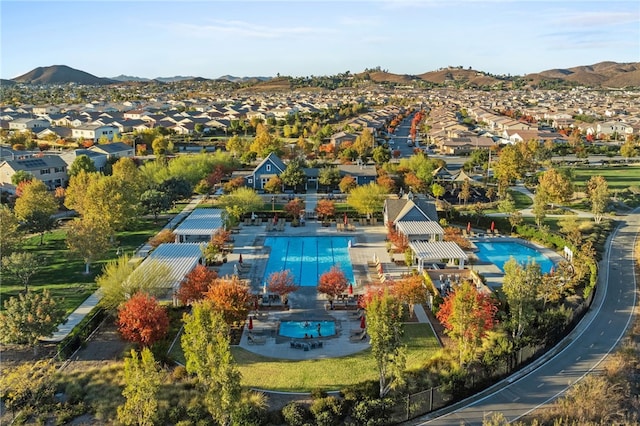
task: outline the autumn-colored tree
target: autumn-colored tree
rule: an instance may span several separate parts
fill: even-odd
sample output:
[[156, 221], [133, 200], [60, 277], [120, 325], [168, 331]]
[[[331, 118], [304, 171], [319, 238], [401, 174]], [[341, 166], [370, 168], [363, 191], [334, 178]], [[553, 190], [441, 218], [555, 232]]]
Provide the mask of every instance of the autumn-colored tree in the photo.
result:
[[263, 188], [265, 192], [270, 193], [279, 193], [282, 191], [283, 183], [282, 179], [277, 176], [273, 176], [265, 183]]
[[11, 209], [6, 204], [2, 203], [0, 206], [0, 259], [1, 259], [8, 255], [19, 246], [23, 238], [23, 234], [20, 229], [20, 225], [18, 220]]
[[382, 187], [388, 193], [392, 193], [396, 191], [396, 184], [395, 180], [391, 177], [389, 173], [381, 173], [376, 180], [376, 183]]
[[408, 247], [409, 242], [407, 237], [403, 234], [397, 231], [394, 225], [391, 222], [387, 224], [388, 233], [387, 234], [387, 239], [392, 243], [395, 248], [395, 252], [400, 253], [405, 251]]
[[295, 198], [287, 203], [284, 207], [284, 210], [294, 219], [298, 219], [304, 210], [304, 205], [303, 201], [299, 198]]
[[463, 200], [466, 206], [467, 202], [471, 195], [471, 188], [470, 184], [469, 179], [465, 179], [460, 189], [459, 195], [459, 199]]
[[326, 199], [318, 200], [315, 210], [318, 216], [321, 220], [325, 220], [335, 215], [335, 201]]
[[162, 229], [159, 233], [155, 235], [149, 240], [149, 244], [154, 248], [156, 248], [160, 245], [164, 243], [174, 243], [176, 239], [176, 236], [171, 229]]
[[165, 337], [168, 331], [169, 325], [169, 319], [166, 309], [159, 304], [155, 298], [143, 293], [137, 293], [119, 307], [118, 312], [117, 325], [119, 331], [125, 339], [139, 344], [145, 347], [148, 347]]
[[414, 312], [414, 308], [416, 304], [426, 303], [428, 291], [424, 285], [422, 276], [415, 274], [404, 276], [400, 279], [395, 281], [391, 289], [392, 294], [400, 301], [408, 305], [410, 314], [413, 318]]
[[551, 203], [557, 203], [561, 204], [569, 200], [573, 194], [573, 187], [570, 180], [566, 176], [554, 169], [549, 169], [540, 176], [539, 181], [538, 190], [542, 190], [547, 196], [547, 200]]
[[110, 238], [112, 232], [107, 223], [99, 217], [90, 217], [79, 218], [73, 219], [69, 225], [66, 242], [71, 252], [81, 257], [85, 263], [85, 274], [89, 274], [91, 262], [96, 260], [106, 253], [110, 246]]
[[464, 250], [471, 249], [472, 246], [469, 240], [462, 235], [462, 231], [460, 228], [454, 227], [449, 226], [444, 228], [444, 238], [443, 236], [444, 241], [448, 241], [455, 242], [458, 246]]
[[43, 244], [44, 233], [52, 228], [54, 223], [52, 216], [57, 210], [57, 203], [53, 195], [48, 190], [46, 186], [42, 181], [34, 179], [30, 181], [25, 185], [21, 196], [17, 199], [14, 210], [16, 217], [21, 220], [27, 229], [33, 232], [40, 234], [40, 245]]
[[374, 182], [370, 182], [369, 184], [357, 187], [351, 190], [347, 199], [347, 204], [355, 209], [361, 214], [366, 214], [369, 219], [374, 214], [382, 211], [387, 194], [384, 188]]
[[471, 281], [464, 280], [453, 292], [446, 296], [436, 315], [437, 319], [444, 325], [448, 333], [456, 342], [458, 346], [460, 363], [462, 364], [474, 358], [477, 351], [486, 332], [492, 329], [495, 323], [496, 306], [488, 295], [479, 292]]
[[300, 286], [296, 284], [290, 270], [285, 270], [273, 272], [268, 279], [268, 288], [269, 292], [280, 295], [285, 305], [288, 301], [288, 295], [298, 290]]
[[343, 271], [337, 266], [333, 266], [331, 269], [320, 276], [317, 290], [318, 292], [326, 295], [329, 300], [334, 300], [339, 295], [345, 292], [348, 287], [349, 283]]
[[596, 223], [600, 223], [608, 205], [610, 198], [608, 183], [604, 177], [600, 175], [596, 175], [591, 177], [587, 183], [587, 195], [591, 204], [591, 210], [594, 216], [594, 220]]
[[348, 193], [357, 186], [357, 183], [355, 179], [350, 175], [345, 175], [340, 181], [338, 186], [341, 192], [346, 194]]
[[176, 296], [183, 305], [190, 305], [194, 302], [204, 299], [205, 295], [218, 276], [216, 272], [211, 270], [204, 266], [199, 264], [192, 271], [187, 274], [181, 283]]
[[404, 180], [405, 186], [409, 187], [410, 190], [415, 193], [425, 193], [427, 188], [426, 182], [416, 176], [413, 172], [409, 172], [404, 176]]
[[117, 408], [118, 421], [124, 425], [151, 426], [157, 421], [158, 407], [158, 396], [163, 374], [159, 369], [150, 349], [145, 347], [139, 355], [133, 348], [130, 352], [130, 357], [124, 359], [124, 377], [125, 387], [122, 394], [126, 399], [125, 403]]
[[231, 325], [245, 319], [252, 305], [253, 300], [248, 287], [237, 276], [233, 275], [234, 276], [215, 279], [204, 297], [212, 302], [214, 307], [221, 312], [227, 324]]
[[441, 185], [437, 183], [433, 183], [431, 186], [431, 191], [434, 196], [438, 199], [445, 194], [445, 188]]
[[40, 337], [47, 337], [53, 334], [57, 327], [64, 317], [64, 310], [56, 300], [50, 294], [46, 288], [41, 294], [30, 291], [4, 301], [4, 310], [0, 312], [0, 342], [6, 343], [25, 344], [31, 346], [35, 346]]

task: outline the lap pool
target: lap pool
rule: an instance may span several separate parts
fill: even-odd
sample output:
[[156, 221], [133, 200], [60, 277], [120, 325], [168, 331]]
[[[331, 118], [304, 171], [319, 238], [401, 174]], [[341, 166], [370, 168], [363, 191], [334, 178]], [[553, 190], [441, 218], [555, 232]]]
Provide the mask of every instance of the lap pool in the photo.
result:
[[298, 338], [302, 338], [307, 337], [312, 338], [332, 336], [336, 334], [335, 321], [281, 321], [278, 334], [285, 337]]
[[548, 257], [535, 249], [517, 242], [508, 242], [503, 241], [499, 242], [475, 242], [478, 249], [476, 254], [479, 259], [483, 261], [493, 263], [504, 272], [504, 265], [512, 256], [520, 265], [525, 265], [529, 262], [534, 261], [540, 266], [542, 273], [549, 273], [554, 264]]
[[268, 281], [270, 274], [288, 269], [293, 274], [295, 283], [301, 286], [316, 286], [320, 276], [331, 269], [334, 265], [339, 266], [349, 282], [354, 283], [353, 271], [348, 250], [352, 237], [338, 236], [311, 236], [305, 237], [297, 236], [295, 237], [266, 237], [264, 245], [272, 249], [265, 269], [264, 282]]

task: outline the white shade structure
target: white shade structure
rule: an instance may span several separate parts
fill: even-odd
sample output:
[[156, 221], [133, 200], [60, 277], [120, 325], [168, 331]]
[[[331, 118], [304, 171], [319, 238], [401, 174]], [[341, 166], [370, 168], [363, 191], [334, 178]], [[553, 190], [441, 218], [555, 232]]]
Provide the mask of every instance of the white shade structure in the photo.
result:
[[418, 270], [422, 272], [425, 264], [437, 263], [443, 260], [448, 260], [448, 263], [453, 263], [454, 260], [458, 259], [458, 268], [463, 270], [465, 261], [468, 260], [468, 255], [455, 243], [442, 241], [436, 242], [412, 241], [408, 245], [418, 260]]
[[186, 218], [185, 218], [173, 232], [176, 236], [176, 242], [181, 243], [205, 241], [209, 241], [217, 229], [223, 227], [222, 210], [218, 209], [205, 208], [196, 209]]

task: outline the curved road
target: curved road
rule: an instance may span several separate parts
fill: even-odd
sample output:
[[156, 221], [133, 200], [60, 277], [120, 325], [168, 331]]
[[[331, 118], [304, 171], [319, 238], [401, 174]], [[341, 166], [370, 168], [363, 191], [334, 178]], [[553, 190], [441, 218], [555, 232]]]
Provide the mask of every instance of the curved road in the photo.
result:
[[600, 363], [619, 343], [631, 321], [636, 303], [636, 286], [633, 261], [633, 250], [640, 225], [640, 210], [636, 209], [633, 214], [618, 218], [620, 224], [614, 231], [608, 242], [605, 258], [600, 262], [600, 274], [598, 287], [591, 308], [576, 328], [566, 339], [535, 363], [496, 385], [491, 393], [466, 399], [466, 405], [424, 416], [406, 424], [423, 425], [481, 425], [484, 417], [494, 412], [503, 413], [510, 422], [514, 421], [556, 398], [587, 374], [599, 368]]

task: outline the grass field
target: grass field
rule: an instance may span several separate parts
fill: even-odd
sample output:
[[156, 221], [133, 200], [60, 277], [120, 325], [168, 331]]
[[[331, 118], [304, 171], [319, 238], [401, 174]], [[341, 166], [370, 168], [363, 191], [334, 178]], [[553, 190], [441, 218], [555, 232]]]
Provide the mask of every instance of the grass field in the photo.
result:
[[[66, 245], [66, 230], [64, 225], [52, 231], [45, 234], [43, 245], [39, 245], [40, 236], [33, 236], [26, 239], [23, 245], [24, 250], [35, 254], [41, 261], [40, 270], [30, 279], [29, 288], [35, 291], [48, 289], [57, 300], [63, 300], [62, 305], [66, 312], [70, 313], [97, 289], [94, 278], [101, 273], [102, 266], [106, 261], [117, 257], [117, 248], [120, 247], [122, 253], [132, 254], [136, 248], [146, 241], [163, 227], [165, 223], [160, 221], [155, 225], [151, 219], [142, 219], [133, 230], [119, 232], [116, 236], [116, 243], [102, 259], [91, 264], [90, 274], [84, 274], [85, 269], [83, 260], [79, 257], [71, 254]], [[2, 308], [4, 301], [17, 294], [25, 288], [13, 277], [3, 274], [0, 290], [0, 299]]]
[[583, 189], [588, 180], [593, 176], [600, 175], [604, 177], [608, 184], [610, 190], [619, 190], [626, 189], [630, 186], [635, 185], [640, 185], [640, 166], [634, 165], [623, 167], [577, 167], [571, 169], [574, 176], [573, 183]]
[[[319, 359], [299, 361], [269, 358], [258, 355], [239, 347], [232, 347], [232, 353], [242, 375], [242, 385], [246, 387], [287, 392], [304, 392], [316, 389], [335, 390], [365, 381], [377, 379], [377, 368], [370, 349], [348, 356], [337, 358]], [[405, 332], [403, 339], [407, 347], [407, 369], [413, 369], [421, 366], [441, 348], [428, 324], [407, 323], [404, 327]], [[180, 363], [184, 363], [184, 358], [180, 348], [177, 344], [171, 355]]]

